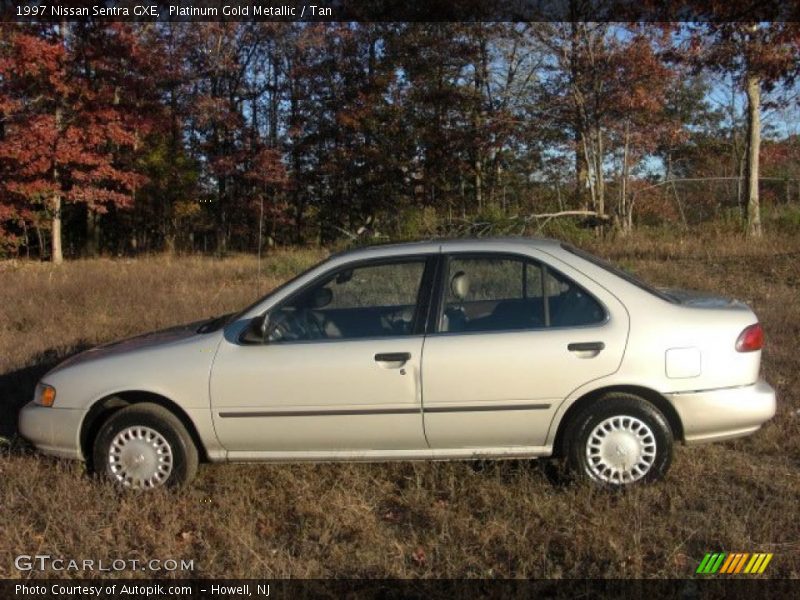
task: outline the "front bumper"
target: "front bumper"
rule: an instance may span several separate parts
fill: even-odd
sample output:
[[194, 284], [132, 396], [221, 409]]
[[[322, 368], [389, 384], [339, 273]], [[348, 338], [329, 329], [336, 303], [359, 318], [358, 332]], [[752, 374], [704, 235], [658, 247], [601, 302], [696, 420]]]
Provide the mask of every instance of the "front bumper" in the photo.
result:
[[754, 432], [775, 415], [776, 409], [776, 399], [774, 389], [763, 379], [752, 385], [722, 389], [665, 394], [675, 408], [681, 420], [685, 443], [691, 444], [721, 440], [744, 436]]
[[77, 459], [83, 460], [80, 444], [80, 428], [86, 411], [81, 409], [74, 409], [50, 407], [44, 407], [31, 402], [22, 408], [19, 415], [18, 429], [21, 436], [34, 444], [38, 450], [46, 454], [64, 458]]

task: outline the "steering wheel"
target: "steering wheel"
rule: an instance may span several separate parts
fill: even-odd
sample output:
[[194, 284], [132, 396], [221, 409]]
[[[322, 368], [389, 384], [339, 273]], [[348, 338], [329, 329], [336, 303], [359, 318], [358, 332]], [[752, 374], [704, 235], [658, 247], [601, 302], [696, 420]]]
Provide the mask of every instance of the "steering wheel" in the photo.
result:
[[298, 321], [302, 320], [302, 324], [301, 326], [305, 335], [306, 339], [319, 339], [326, 338], [324, 324], [319, 317], [312, 309], [305, 308], [299, 316], [298, 314]]
[[324, 325], [316, 315], [310, 310], [305, 308], [290, 312], [276, 311], [271, 317], [269, 340], [275, 342], [313, 340], [327, 337], [325, 334]]
[[294, 341], [302, 338], [293, 326], [296, 320], [289, 317], [287, 314], [278, 312], [270, 319], [270, 331], [268, 337], [270, 341]]

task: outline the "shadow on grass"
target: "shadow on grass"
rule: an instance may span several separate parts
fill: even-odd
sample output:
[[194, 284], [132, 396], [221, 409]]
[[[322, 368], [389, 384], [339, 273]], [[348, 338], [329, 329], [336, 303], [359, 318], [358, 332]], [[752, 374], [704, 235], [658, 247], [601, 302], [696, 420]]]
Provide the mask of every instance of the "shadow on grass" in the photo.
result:
[[563, 460], [543, 457], [536, 459], [479, 460], [470, 462], [471, 469], [477, 473], [491, 474], [498, 475], [509, 481], [518, 476], [523, 476], [532, 470], [537, 473], [553, 488], [564, 490], [571, 487], [575, 482], [574, 478], [570, 474]]
[[17, 427], [19, 410], [32, 399], [36, 385], [43, 375], [68, 357], [87, 349], [92, 346], [83, 340], [67, 348], [51, 348], [36, 355], [30, 365], [20, 369], [0, 374], [0, 438], [6, 439], [12, 450], [17, 448], [22, 450], [25, 445], [20, 443]]

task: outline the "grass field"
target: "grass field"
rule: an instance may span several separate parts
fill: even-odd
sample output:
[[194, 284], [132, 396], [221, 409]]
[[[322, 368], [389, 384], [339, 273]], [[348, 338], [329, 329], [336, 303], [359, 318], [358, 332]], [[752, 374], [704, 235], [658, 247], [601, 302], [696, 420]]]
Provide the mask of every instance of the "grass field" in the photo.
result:
[[41, 457], [14, 438], [17, 409], [31, 397], [36, 380], [61, 359], [86, 346], [234, 310], [326, 254], [313, 250], [275, 252], [266, 259], [260, 283], [255, 258], [158, 257], [134, 260], [80, 260], [57, 267], [36, 263], [0, 263], [0, 437], [0, 577], [18, 577], [13, 558], [21, 553], [99, 559], [194, 559], [195, 570], [171, 575], [213, 577], [691, 577], [704, 554], [711, 551], [774, 552], [766, 576], [800, 577], [800, 323], [800, 237], [773, 236], [751, 245], [732, 235], [692, 236], [653, 241], [644, 238], [598, 243], [588, 248], [662, 285], [715, 290], [747, 301], [760, 315], [767, 337], [762, 370], [779, 395], [778, 416], [753, 437], [694, 448], [679, 447], [666, 481], [619, 495], [561, 483], [545, 461], [364, 464], [204, 466], [193, 486], [180, 492], [121, 493], [84, 475], [82, 464]]

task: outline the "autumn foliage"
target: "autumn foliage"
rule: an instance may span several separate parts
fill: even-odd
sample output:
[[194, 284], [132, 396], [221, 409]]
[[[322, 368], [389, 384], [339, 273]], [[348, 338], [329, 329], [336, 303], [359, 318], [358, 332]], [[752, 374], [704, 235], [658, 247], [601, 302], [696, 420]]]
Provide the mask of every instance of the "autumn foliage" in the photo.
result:
[[[153, 127], [153, 119], [142, 110], [145, 106], [144, 90], [135, 75], [142, 71], [146, 57], [132, 33], [119, 25], [102, 26], [80, 24], [72, 28], [9, 28], [5, 42], [6, 52], [2, 62], [4, 134], [0, 150], [0, 164], [3, 168], [2, 191], [3, 203], [13, 219], [41, 227], [44, 219], [60, 220], [64, 204], [80, 204], [88, 214], [103, 214], [111, 207], [128, 208], [133, 204], [135, 190], [144, 180], [133, 164], [135, 151]], [[61, 250], [53, 243], [53, 255]]]
[[[0, 253], [55, 259], [101, 252], [253, 250], [260, 245], [483, 232], [502, 222], [510, 232], [539, 213], [579, 210], [625, 233], [643, 219], [684, 222], [746, 205], [759, 190], [753, 131], [753, 89], [764, 95], [765, 106], [797, 111], [786, 90], [794, 90], [800, 40], [794, 24], [437, 23], [233, 23], [153, 24], [85, 23], [0, 25]], [[780, 171], [788, 184], [771, 194], [769, 173], [760, 185], [770, 197], [793, 201], [800, 170], [789, 127], [764, 124], [770, 169]], [[700, 178], [724, 182], [708, 205], [711, 188], [679, 188], [676, 182]], [[727, 85], [732, 89], [729, 106], [711, 100]]]

